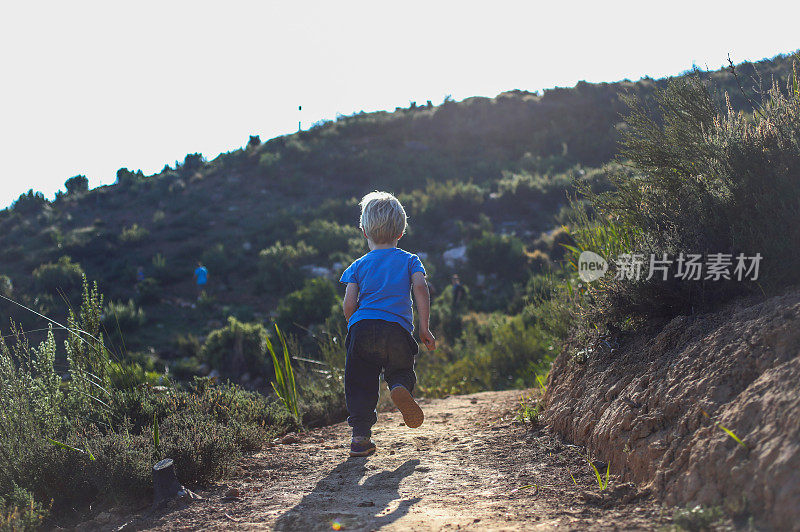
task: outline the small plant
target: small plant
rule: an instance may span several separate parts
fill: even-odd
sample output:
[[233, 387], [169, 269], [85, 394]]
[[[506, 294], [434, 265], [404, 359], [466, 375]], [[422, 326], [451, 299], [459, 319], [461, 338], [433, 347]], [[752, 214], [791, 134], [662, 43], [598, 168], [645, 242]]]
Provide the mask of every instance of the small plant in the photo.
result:
[[285, 339], [276, 323], [275, 327], [277, 335], [281, 343], [283, 352], [283, 362], [282, 366], [279, 362], [271, 341], [267, 337], [267, 348], [271, 355], [274, 367], [275, 379], [271, 384], [277, 395], [281, 399], [289, 413], [293, 415], [296, 421], [300, 421], [297, 392], [294, 373], [291, 363], [291, 359]]
[[571, 471], [569, 473], [571, 478], [574, 485], [575, 486], [577, 487], [578, 485]]
[[698, 532], [709, 529], [712, 525], [723, 517], [722, 511], [717, 507], [706, 507], [698, 505], [692, 508], [680, 508], [676, 509], [673, 515], [673, 524], [681, 529], [691, 532]]
[[539, 400], [534, 400], [530, 397], [526, 398], [524, 394], [521, 395], [519, 410], [518, 408], [515, 420], [520, 423], [529, 423], [533, 424], [538, 422], [541, 411], [541, 405]]
[[546, 379], [546, 377], [543, 378], [542, 375], [537, 374], [536, 377], [538, 383], [543, 393], [546, 393], [547, 389], [547, 386], [543, 383]]
[[610, 467], [610, 461], [608, 462], [605, 474], [605, 478], [602, 477], [598, 469], [592, 461], [586, 456], [585, 458], [592, 468], [595, 474], [596, 478], [600, 491], [605, 491], [607, 488], [609, 483]]
[[[747, 447], [739, 437], [731, 430], [727, 428], [718, 422], [713, 420], [711, 420], [715, 425], [723, 431], [731, 438], [737, 442], [740, 445], [746, 449]], [[701, 412], [706, 418], [711, 419], [708, 413], [701, 409]]]

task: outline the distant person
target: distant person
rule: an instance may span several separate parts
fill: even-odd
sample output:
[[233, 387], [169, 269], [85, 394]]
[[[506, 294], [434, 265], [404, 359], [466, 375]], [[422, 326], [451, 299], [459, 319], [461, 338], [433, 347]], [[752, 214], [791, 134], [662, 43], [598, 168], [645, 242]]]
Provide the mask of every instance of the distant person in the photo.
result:
[[464, 299], [465, 295], [465, 289], [461, 282], [458, 274], [454, 274], [452, 277], [451, 287], [452, 285], [452, 306], [455, 307]]
[[137, 267], [136, 276], [136, 283], [137, 285], [142, 282], [145, 278], [145, 274], [144, 269], [141, 265]]
[[208, 279], [208, 271], [206, 267], [201, 262], [197, 262], [197, 267], [194, 271], [194, 277], [197, 288], [198, 294], [198, 298], [206, 288]]
[[371, 251], [354, 262], [342, 273], [341, 282], [347, 285], [342, 307], [349, 326], [346, 340], [345, 395], [352, 435], [350, 456], [368, 456], [377, 449], [371, 438], [371, 428], [377, 421], [376, 409], [379, 393], [379, 378], [382, 372], [393, 402], [400, 411], [407, 426], [415, 429], [423, 423], [424, 414], [412, 395], [416, 381], [414, 366], [419, 347], [413, 336], [413, 312], [410, 294], [413, 289], [419, 315], [420, 338], [429, 350], [435, 349], [435, 339], [429, 328], [430, 298], [425, 278], [425, 270], [418, 256], [397, 248], [397, 243], [406, 231], [407, 217], [402, 204], [391, 194], [377, 191], [366, 195], [361, 201], [360, 227]]

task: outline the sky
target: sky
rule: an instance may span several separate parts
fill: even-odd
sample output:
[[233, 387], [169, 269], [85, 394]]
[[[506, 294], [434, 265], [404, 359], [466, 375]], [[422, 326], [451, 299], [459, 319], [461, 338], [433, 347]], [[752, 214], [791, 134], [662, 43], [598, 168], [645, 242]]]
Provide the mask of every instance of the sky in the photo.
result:
[[800, 2], [763, 0], [758, 3], [674, 0], [670, 2], [486, 1], [266, 1], [82, 1], [24, 2], [20, 0], [0, 6], [0, 209], [32, 187], [51, 198], [70, 176], [85, 174], [91, 187], [114, 182], [117, 169], [123, 167], [152, 174], [190, 153], [201, 152], [209, 159], [242, 146], [251, 134], [271, 138], [340, 114], [407, 107], [411, 101], [440, 103], [447, 94], [458, 101], [471, 96], [492, 96], [510, 89], [538, 90], [556, 86], [572, 86], [580, 80], [594, 82], [678, 74], [694, 66], [716, 69], [725, 64], [729, 53], [736, 63], [798, 50], [796, 27]]

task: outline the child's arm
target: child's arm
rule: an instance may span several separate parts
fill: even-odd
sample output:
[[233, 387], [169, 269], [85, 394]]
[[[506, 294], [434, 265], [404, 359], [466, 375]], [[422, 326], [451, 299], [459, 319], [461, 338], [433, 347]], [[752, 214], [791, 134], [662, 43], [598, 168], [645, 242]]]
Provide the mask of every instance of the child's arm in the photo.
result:
[[435, 350], [435, 338], [430, 331], [430, 295], [424, 273], [420, 272], [415, 272], [412, 276], [412, 284], [414, 296], [419, 314], [419, 321], [420, 327], [419, 336], [429, 351]]
[[343, 308], [345, 319], [349, 322], [350, 318], [357, 309], [358, 307], [358, 301], [359, 289], [357, 284], [351, 282], [346, 284], [346, 290], [343, 302]]

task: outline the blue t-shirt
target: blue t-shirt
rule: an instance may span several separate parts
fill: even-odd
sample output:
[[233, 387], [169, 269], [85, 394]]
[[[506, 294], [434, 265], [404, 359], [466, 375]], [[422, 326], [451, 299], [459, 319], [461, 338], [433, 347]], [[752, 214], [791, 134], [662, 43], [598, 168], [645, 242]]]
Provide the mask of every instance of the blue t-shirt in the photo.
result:
[[204, 267], [198, 267], [195, 271], [197, 285], [205, 285], [207, 281], [207, 277], [208, 273], [207, 269]]
[[426, 272], [418, 256], [397, 248], [373, 250], [355, 261], [344, 271], [340, 280], [343, 283], [356, 283], [359, 288], [359, 300], [358, 307], [348, 322], [348, 330], [356, 322], [366, 319], [379, 319], [400, 324], [410, 332], [413, 332], [413, 316], [411, 296], [411, 277], [415, 272]]

